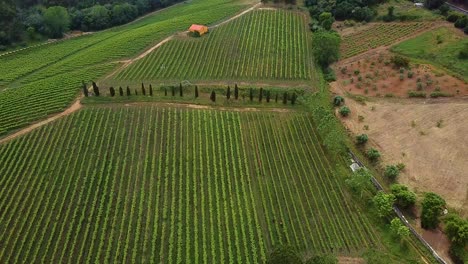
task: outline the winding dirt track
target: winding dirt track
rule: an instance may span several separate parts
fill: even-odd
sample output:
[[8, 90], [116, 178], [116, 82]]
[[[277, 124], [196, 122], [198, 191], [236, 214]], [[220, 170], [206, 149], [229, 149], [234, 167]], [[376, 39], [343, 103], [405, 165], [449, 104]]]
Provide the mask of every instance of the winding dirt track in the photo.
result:
[[[52, 116], [48, 118], [37, 123], [31, 125], [18, 131], [3, 138], [0, 138], [0, 144], [2, 144], [28, 133], [35, 129], [45, 125], [58, 119], [65, 116], [77, 111], [82, 108], [80, 101], [82, 97], [81, 95], [71, 106], [62, 112]], [[177, 32], [172, 35], [164, 39], [153, 46], [136, 57], [130, 60], [120, 61], [125, 63], [116, 70], [111, 73], [104, 78], [106, 79], [112, 76], [119, 71], [127, 67], [134, 62], [141, 59], [145, 57], [153, 51], [158, 48], [165, 43], [169, 41], [175, 36], [182, 32]], [[262, 3], [257, 3], [251, 7], [239, 13], [232, 17], [214, 25], [209, 28], [212, 29], [220, 26], [242, 16], [258, 7]], [[185, 31], [181, 33], [186, 33], [189, 31]]]

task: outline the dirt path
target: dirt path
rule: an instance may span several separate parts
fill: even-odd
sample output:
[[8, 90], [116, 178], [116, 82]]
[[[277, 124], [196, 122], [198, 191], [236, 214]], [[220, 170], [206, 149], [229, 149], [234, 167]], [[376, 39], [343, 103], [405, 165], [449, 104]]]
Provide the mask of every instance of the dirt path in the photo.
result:
[[[108, 79], [137, 61], [144, 58], [156, 49], [160, 47], [167, 42], [171, 40], [176, 36], [182, 34], [186, 34], [189, 32], [188, 31], [184, 31], [180, 32], [177, 32], [167, 37], [153, 46], [142, 53], [136, 57], [135, 58], [124, 61], [119, 61], [125, 63], [120, 67], [119, 67], [104, 78], [104, 79]], [[214, 25], [209, 27], [209, 29], [213, 29], [218, 27], [231, 21], [238, 18], [255, 9], [259, 6], [261, 5], [261, 3], [257, 3], [251, 7], [241, 12], [236, 15]]]
[[50, 117], [44, 120], [37, 123], [31, 125], [12, 134], [0, 139], [0, 145], [30, 132], [35, 129], [45, 125], [54, 121], [60, 118], [68, 115], [82, 108], [82, 106], [80, 102], [81, 96], [71, 105], [71, 106], [64, 111], [56, 115]]

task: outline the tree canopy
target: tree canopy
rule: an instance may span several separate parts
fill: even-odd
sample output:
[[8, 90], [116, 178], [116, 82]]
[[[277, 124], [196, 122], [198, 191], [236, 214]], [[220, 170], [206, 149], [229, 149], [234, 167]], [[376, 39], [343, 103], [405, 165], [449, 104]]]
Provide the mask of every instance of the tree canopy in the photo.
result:
[[57, 38], [61, 38], [63, 34], [69, 30], [70, 22], [70, 17], [67, 10], [63, 7], [59, 6], [54, 6], [47, 8], [44, 14], [44, 23], [47, 32], [50, 37]]
[[339, 59], [340, 45], [341, 41], [340, 37], [336, 32], [319, 31], [313, 34], [313, 50], [314, 56], [318, 64], [324, 68], [328, 67], [331, 63], [335, 62]]
[[445, 200], [441, 197], [434, 193], [430, 192], [425, 194], [422, 203], [421, 226], [426, 229], [433, 229], [437, 227], [440, 221], [439, 218], [446, 204]]

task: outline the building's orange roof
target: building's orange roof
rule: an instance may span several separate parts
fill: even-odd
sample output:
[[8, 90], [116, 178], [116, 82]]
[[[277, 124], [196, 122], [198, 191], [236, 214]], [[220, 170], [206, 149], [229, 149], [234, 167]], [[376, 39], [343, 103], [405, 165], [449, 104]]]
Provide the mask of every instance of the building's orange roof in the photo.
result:
[[194, 24], [193, 23], [189, 29], [191, 31], [202, 31], [207, 28], [206, 27], [206, 26]]

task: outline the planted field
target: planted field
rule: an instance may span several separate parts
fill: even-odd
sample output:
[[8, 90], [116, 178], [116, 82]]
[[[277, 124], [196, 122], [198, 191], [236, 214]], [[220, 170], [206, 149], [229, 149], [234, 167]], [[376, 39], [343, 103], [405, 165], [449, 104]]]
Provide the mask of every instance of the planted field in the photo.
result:
[[376, 24], [351, 34], [342, 37], [341, 52], [341, 58], [343, 59], [351, 57], [380, 46], [386, 46], [400, 39], [432, 26], [432, 23], [422, 22], [413, 22], [411, 23], [384, 23]]
[[310, 80], [313, 63], [310, 53], [310, 36], [308, 32], [306, 17], [300, 13], [283, 10], [257, 10], [216, 28], [212, 29], [210, 33], [199, 38], [194, 38], [186, 36], [176, 38], [163, 45], [144, 58], [131, 65], [116, 76], [117, 80], [137, 81], [168, 80], [178, 81], [183, 80], [253, 80]]
[[322, 149], [308, 114], [299, 112], [237, 112], [210, 110], [197, 110], [140, 106], [141, 107], [87, 108], [0, 147], [0, 262], [91, 263], [139, 263], [144, 262], [185, 263], [258, 263], [265, 259], [272, 246], [282, 243], [293, 245], [303, 254], [329, 252], [341, 255], [355, 255], [369, 248], [381, 248], [380, 239], [374, 232], [368, 220], [345, 196], [341, 177], [331, 173], [331, 165]]
[[[210, 24], [230, 16], [244, 8], [248, 5], [237, 1], [205, 0], [194, 0], [189, 3], [180, 4], [155, 13], [133, 23], [88, 35], [56, 43], [28, 49], [0, 57], [0, 114], [0, 136], [15, 128], [24, 126], [51, 113], [57, 112], [62, 110], [74, 100], [80, 88], [82, 80], [89, 81], [98, 79], [111, 71], [115, 66], [115, 62], [136, 55], [151, 45], [176, 32], [184, 30], [192, 23]], [[8, 118], [4, 118], [4, 113], [8, 113]]]

